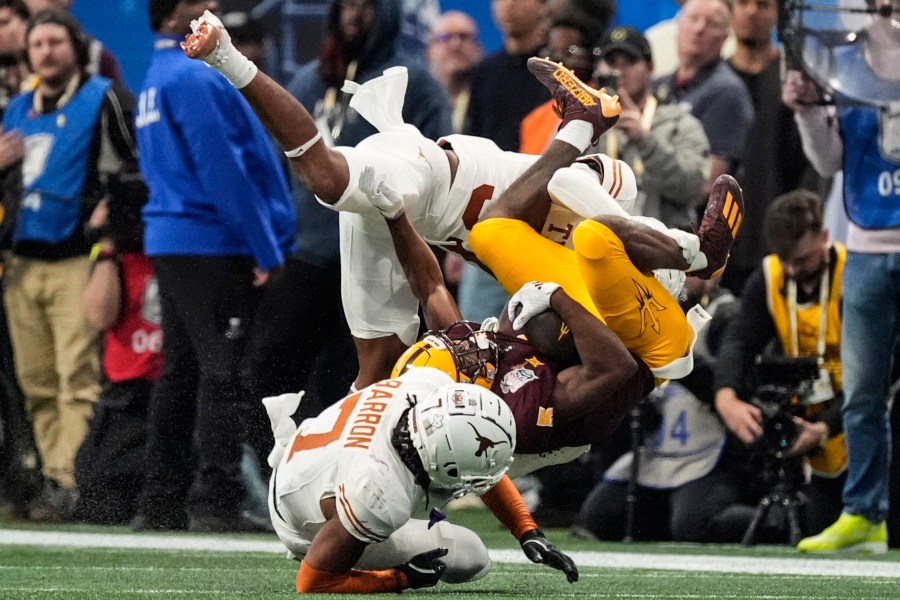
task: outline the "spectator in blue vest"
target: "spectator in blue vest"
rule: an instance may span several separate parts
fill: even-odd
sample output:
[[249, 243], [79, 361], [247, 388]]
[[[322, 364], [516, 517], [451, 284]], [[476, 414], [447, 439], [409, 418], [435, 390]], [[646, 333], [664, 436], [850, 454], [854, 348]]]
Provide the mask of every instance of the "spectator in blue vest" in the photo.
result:
[[794, 109], [804, 149], [812, 165], [823, 176], [830, 176], [842, 169], [844, 202], [849, 221], [846, 267], [843, 283], [843, 313], [841, 347], [845, 399], [841, 410], [848, 451], [847, 477], [843, 489], [843, 511], [837, 521], [819, 534], [800, 541], [797, 548], [802, 552], [850, 551], [884, 553], [888, 545], [887, 523], [890, 474], [891, 435], [889, 421], [889, 385], [894, 352], [900, 328], [900, 205], [895, 201], [900, 193], [900, 142], [900, 119], [895, 106], [900, 94], [900, 66], [895, 58], [900, 50], [900, 30], [897, 26], [898, 0], [880, 0], [868, 3], [879, 10], [868, 27], [854, 37], [854, 41], [835, 50], [828, 79], [846, 88], [868, 89], [894, 101], [880, 106], [867, 106], [837, 93], [836, 106], [822, 106], [823, 91], [800, 70], [788, 70], [782, 94], [785, 104]]
[[[8, 187], [20, 186], [21, 194], [9, 189], [3, 194], [12, 224], [11, 255], [6, 264], [4, 297], [16, 362], [16, 372], [26, 398], [47, 485], [42, 496], [31, 511], [31, 519], [67, 519], [75, 499], [74, 458], [85, 436], [99, 390], [99, 356], [96, 331], [86, 324], [81, 297], [90, 271], [89, 242], [84, 233], [85, 222], [100, 199], [110, 193], [108, 182], [113, 178], [124, 182], [138, 177], [131, 119], [134, 101], [127, 90], [100, 77], [87, 75], [88, 46], [77, 22], [65, 11], [50, 9], [36, 14], [29, 20], [26, 37], [27, 59], [39, 82], [35, 90], [13, 98], [4, 115], [3, 131], [15, 133], [3, 142], [23, 153], [21, 178], [6, 178]], [[8, 200], [18, 199], [18, 207]]]

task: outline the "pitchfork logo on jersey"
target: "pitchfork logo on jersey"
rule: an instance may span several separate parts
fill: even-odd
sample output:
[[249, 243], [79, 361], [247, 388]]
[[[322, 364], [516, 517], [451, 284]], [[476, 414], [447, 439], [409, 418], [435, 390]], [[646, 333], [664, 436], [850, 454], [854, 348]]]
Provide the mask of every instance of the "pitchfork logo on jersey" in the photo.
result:
[[654, 298], [650, 289], [645, 285], [632, 280], [637, 290], [635, 297], [638, 302], [638, 309], [640, 313], [641, 320], [640, 327], [640, 333], [643, 334], [648, 324], [658, 335], [661, 331], [661, 325], [658, 317], [655, 313], [666, 310], [666, 307], [662, 305]]
[[475, 425], [470, 422], [468, 423], [475, 433], [479, 446], [475, 453], [475, 457], [481, 457], [487, 450], [495, 447], [499, 444], [504, 444], [508, 442], [505, 440], [501, 440], [495, 441], [480, 434]]

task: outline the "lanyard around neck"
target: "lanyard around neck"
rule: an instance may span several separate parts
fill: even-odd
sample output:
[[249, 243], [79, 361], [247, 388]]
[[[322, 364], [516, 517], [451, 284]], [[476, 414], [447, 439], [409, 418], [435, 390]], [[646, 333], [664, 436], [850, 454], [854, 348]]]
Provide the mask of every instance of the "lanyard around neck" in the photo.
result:
[[[826, 264], [821, 277], [819, 295], [819, 326], [816, 351], [820, 364], [824, 361], [828, 320], [828, 308], [830, 280], [830, 267]], [[788, 303], [789, 324], [792, 348], [791, 349], [791, 356], [795, 357], [799, 356], [799, 339], [797, 319], [797, 284], [793, 278], [788, 278], [786, 284], [786, 291]]]

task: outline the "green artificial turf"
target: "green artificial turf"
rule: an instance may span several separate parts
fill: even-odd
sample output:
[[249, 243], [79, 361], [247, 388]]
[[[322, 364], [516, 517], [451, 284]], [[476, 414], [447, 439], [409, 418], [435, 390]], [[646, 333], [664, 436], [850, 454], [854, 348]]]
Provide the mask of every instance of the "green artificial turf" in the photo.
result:
[[[81, 599], [253, 599], [296, 598], [293, 588], [297, 564], [276, 553], [164, 550], [145, 550], [4, 545], [0, 530], [0, 600]], [[552, 600], [576, 598], [675, 599], [722, 599], [797, 600], [813, 598], [841, 600], [900, 599], [900, 579], [884, 577], [723, 573], [654, 569], [586, 567], [590, 555], [581, 555], [580, 581], [571, 586], [560, 573], [540, 565], [499, 562], [481, 581], [460, 585], [441, 585], [433, 589], [403, 592], [405, 598], [463, 599], [531, 597]], [[746, 557], [777, 557], [789, 562], [799, 556], [787, 546], [760, 547], [601, 543], [570, 539], [564, 530], [549, 530], [548, 537], [565, 550], [659, 555], [662, 562], [674, 555], [696, 555], [701, 566], [705, 556]], [[519, 545], [484, 511], [462, 511], [450, 514], [451, 520], [477, 530], [490, 548], [517, 550]], [[122, 528], [68, 527], [55, 530], [95, 533], [132, 533]], [[894, 551], [882, 556], [847, 556], [840, 559], [900, 562], [900, 553]], [[228, 536], [228, 539], [273, 541], [268, 536]], [[55, 531], [49, 527], [28, 526], [28, 530]], [[186, 534], [171, 534], [174, 539]]]

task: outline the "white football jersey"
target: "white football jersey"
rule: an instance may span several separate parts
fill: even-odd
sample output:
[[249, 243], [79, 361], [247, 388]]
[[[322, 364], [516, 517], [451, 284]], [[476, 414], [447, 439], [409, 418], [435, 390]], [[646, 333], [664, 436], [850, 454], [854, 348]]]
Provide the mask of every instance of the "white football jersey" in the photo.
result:
[[[468, 233], [491, 202], [496, 199], [533, 164], [538, 160], [539, 156], [503, 151], [492, 141], [478, 137], [462, 135], [449, 135], [441, 139], [451, 145], [459, 160], [456, 176], [447, 196], [435, 195], [426, 213], [434, 220], [432, 237], [424, 236], [432, 243], [439, 244], [459, 240], [465, 250], [469, 250]], [[597, 154], [597, 163], [604, 163], [596, 175], [600, 185], [618, 202], [633, 202], [636, 191], [633, 174], [626, 164]], [[572, 247], [571, 236], [575, 227], [586, 217], [577, 215], [569, 207], [553, 202], [540, 234], [557, 243]], [[591, 206], [596, 201], [589, 194], [583, 194], [582, 202]], [[599, 206], [593, 214], [602, 214]]]
[[335, 497], [338, 515], [344, 527], [356, 538], [367, 543], [382, 542], [408, 521], [425, 494], [415, 482], [413, 474], [403, 463], [391, 443], [391, 436], [402, 414], [412, 404], [407, 400], [431, 394], [435, 389], [453, 381], [448, 375], [435, 369], [421, 368], [412, 370], [398, 378], [382, 381], [349, 396], [329, 407], [316, 417], [304, 420], [290, 441], [279, 464], [272, 474], [269, 503], [273, 523], [280, 538], [295, 556], [303, 556], [316, 533], [326, 521], [319, 506], [322, 499]]

